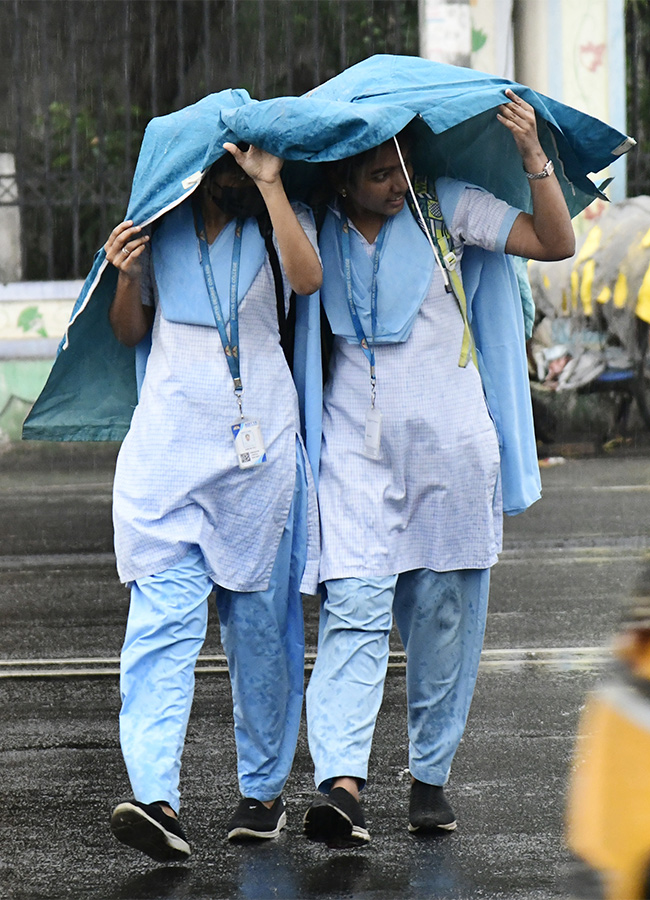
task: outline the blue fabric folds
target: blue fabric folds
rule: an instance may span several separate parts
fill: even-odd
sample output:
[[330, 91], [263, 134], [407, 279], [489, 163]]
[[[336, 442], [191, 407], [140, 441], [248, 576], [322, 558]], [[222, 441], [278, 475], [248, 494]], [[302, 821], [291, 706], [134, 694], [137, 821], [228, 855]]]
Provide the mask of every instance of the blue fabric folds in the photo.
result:
[[[381, 251], [377, 276], [377, 328], [374, 336], [376, 344], [402, 342], [408, 338], [418, 312], [427, 292], [436, 263], [426, 238], [406, 205], [399, 213], [385, 222], [386, 240]], [[349, 343], [356, 343], [357, 339], [347, 303], [341, 299], [346, 297], [346, 285], [341, 240], [341, 229], [338, 214], [329, 210], [322, 228], [319, 243], [324, 270], [328, 273], [321, 290], [322, 301], [333, 333], [344, 337]], [[372, 335], [370, 301], [373, 261], [364, 248], [358, 235], [350, 228], [351, 246], [351, 268], [353, 297], [366, 338]], [[413, 258], [418, 259], [418, 265], [413, 265]]]
[[[166, 319], [177, 323], [216, 327], [214, 315], [200, 265], [187, 264], [198, 260], [197, 242], [191, 204], [186, 202], [175, 208], [164, 217], [156, 233], [156, 238], [152, 245], [153, 262], [161, 307]], [[224, 319], [227, 323], [230, 313], [230, 289], [231, 267], [236, 221], [232, 219], [210, 247], [209, 251], [215, 285]], [[250, 218], [245, 221], [242, 236], [242, 245], [238, 276], [238, 303], [242, 302], [265, 259], [266, 249], [256, 219]], [[160, 285], [165, 285], [165, 291], [160, 290]]]
[[[413, 156], [414, 169], [433, 178], [447, 176], [481, 186], [523, 211], [531, 210], [530, 191], [514, 141], [508, 131], [496, 119], [496, 108], [507, 100], [505, 89], [510, 87], [536, 109], [541, 143], [554, 164], [571, 214], [576, 215], [601, 193], [587, 174], [599, 172], [632, 147], [634, 142], [608, 124], [514, 82], [470, 69], [438, 63], [416, 57], [377, 55], [358, 63], [302, 97], [279, 98], [224, 110], [222, 120], [242, 138], [286, 159], [319, 162], [340, 159], [371, 148], [399, 132], [412, 119], [417, 130], [416, 151]], [[309, 179], [309, 170], [302, 169], [303, 178]]]

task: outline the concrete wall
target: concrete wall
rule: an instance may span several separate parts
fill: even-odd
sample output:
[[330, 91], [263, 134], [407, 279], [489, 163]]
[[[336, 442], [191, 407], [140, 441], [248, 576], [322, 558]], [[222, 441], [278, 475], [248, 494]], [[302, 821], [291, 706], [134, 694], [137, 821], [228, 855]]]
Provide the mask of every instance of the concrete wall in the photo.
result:
[[17, 282], [0, 285], [0, 442], [19, 440], [24, 419], [46, 381], [52, 366], [59, 343], [64, 333], [75, 301], [80, 292], [83, 280], [59, 282]]
[[514, 62], [512, 16], [513, 0], [419, 0], [420, 55], [431, 60], [468, 67], [507, 78], [514, 78]]
[[[467, 66], [485, 72], [518, 81], [601, 120], [626, 133], [626, 88], [624, 0], [420, 0], [420, 53], [424, 57], [442, 62]], [[622, 201], [626, 196], [626, 171], [624, 158], [593, 179], [598, 183], [613, 175], [614, 181], [606, 191], [609, 200]], [[585, 217], [587, 221], [600, 213], [604, 203], [596, 200]]]
[[[515, 68], [517, 80], [539, 91], [606, 122], [626, 134], [626, 90], [624, 0], [514, 0], [515, 33]], [[606, 192], [611, 201], [622, 201], [626, 195], [626, 173], [624, 157], [599, 175], [598, 181], [613, 175], [615, 179]], [[591, 211], [592, 216], [598, 212], [599, 200]]]
[[469, 0], [444, 0], [440, 3], [435, 0], [419, 0], [420, 55], [425, 58], [444, 63], [469, 67], [471, 63], [471, 12]]

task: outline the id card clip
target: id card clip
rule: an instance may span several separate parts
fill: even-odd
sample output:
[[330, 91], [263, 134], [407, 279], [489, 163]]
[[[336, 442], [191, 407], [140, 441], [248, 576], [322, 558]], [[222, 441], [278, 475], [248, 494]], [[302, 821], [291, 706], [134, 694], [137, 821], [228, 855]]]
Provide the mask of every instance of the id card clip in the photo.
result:
[[381, 433], [382, 413], [373, 406], [367, 410], [365, 422], [364, 455], [371, 459], [379, 459], [381, 454]]
[[259, 420], [240, 420], [231, 426], [237, 460], [240, 469], [248, 469], [266, 462], [267, 458]]

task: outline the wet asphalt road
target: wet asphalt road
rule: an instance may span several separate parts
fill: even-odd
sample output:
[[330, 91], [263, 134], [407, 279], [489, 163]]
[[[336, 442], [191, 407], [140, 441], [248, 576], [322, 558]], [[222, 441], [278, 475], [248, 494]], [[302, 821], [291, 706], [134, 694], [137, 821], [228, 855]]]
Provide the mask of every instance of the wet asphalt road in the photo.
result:
[[[287, 792], [289, 825], [279, 840], [263, 846], [229, 845], [224, 830], [237, 798], [229, 687], [221, 668], [218, 624], [213, 616], [201, 666], [182, 770], [183, 822], [195, 852], [188, 866], [161, 867], [114, 842], [107, 825], [112, 806], [130, 793], [119, 750], [117, 728], [119, 701], [116, 667], [129, 598], [115, 576], [111, 547], [110, 495], [115, 447], [27, 445], [0, 454], [0, 766], [0, 899], [96, 898], [100, 900], [218, 899], [413, 898], [540, 900], [568, 896], [573, 863], [563, 844], [562, 826], [566, 787], [579, 711], [587, 691], [607, 674], [607, 646], [650, 544], [650, 455], [577, 459], [543, 470], [544, 499], [524, 516], [506, 520], [505, 553], [493, 573], [491, 603], [483, 662], [467, 731], [454, 765], [448, 792], [460, 820], [457, 832], [440, 839], [413, 837], [406, 829], [407, 794], [404, 681], [398, 658], [389, 676], [371, 760], [371, 779], [363, 801], [373, 842], [363, 851], [334, 851], [301, 837], [301, 818], [314, 792], [304, 727]], [[305, 602], [308, 651], [315, 651], [317, 603]]]

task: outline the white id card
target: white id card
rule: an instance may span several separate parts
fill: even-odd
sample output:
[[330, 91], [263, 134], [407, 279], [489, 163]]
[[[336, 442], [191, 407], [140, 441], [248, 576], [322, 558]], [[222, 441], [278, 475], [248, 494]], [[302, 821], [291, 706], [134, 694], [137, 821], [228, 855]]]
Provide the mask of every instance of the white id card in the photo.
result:
[[382, 413], [377, 409], [372, 407], [367, 410], [365, 424], [364, 456], [373, 459], [379, 459], [381, 454], [380, 448], [381, 440], [381, 431]]
[[267, 458], [259, 420], [244, 420], [236, 423], [231, 426], [238, 463], [240, 469], [246, 469], [266, 462]]

